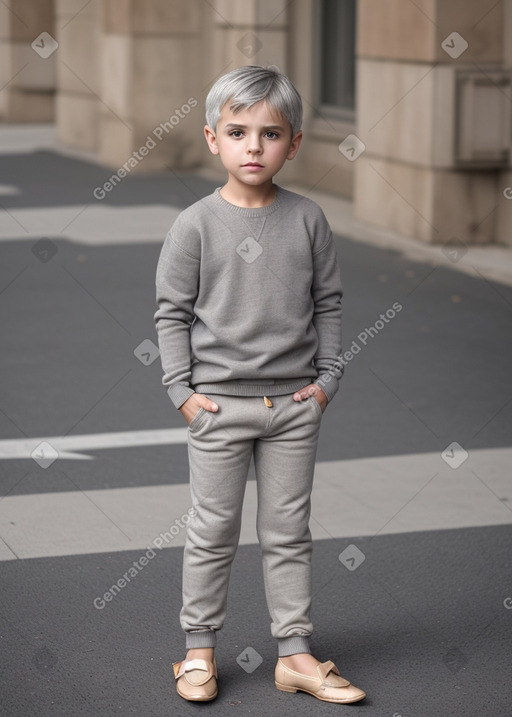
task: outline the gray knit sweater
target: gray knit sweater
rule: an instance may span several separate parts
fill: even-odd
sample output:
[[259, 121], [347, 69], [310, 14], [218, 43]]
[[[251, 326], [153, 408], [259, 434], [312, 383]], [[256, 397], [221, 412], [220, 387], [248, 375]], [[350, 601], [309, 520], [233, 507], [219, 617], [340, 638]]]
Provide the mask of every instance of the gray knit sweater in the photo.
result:
[[334, 238], [322, 209], [312, 200], [276, 185], [277, 193], [273, 204], [256, 208], [234, 206], [220, 195], [220, 186], [211, 194], [189, 206], [179, 214], [167, 235], [160, 254], [156, 274], [156, 297], [158, 308], [154, 316], [164, 374], [162, 380], [175, 407], [179, 408], [194, 392], [248, 396], [279, 395], [294, 392], [313, 382], [320, 386], [330, 401], [338, 389], [343, 370], [341, 362], [342, 288]]

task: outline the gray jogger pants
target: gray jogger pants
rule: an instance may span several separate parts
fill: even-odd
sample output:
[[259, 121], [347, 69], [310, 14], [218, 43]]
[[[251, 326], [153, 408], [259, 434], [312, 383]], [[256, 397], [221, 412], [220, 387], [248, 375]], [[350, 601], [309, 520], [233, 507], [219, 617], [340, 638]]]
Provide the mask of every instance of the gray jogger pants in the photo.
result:
[[188, 446], [191, 500], [194, 511], [188, 524], [183, 559], [183, 604], [179, 621], [186, 634], [186, 648], [216, 647], [216, 632], [222, 628], [226, 617], [228, 586], [231, 567], [239, 542], [242, 508], [250, 462], [253, 455], [257, 484], [257, 534], [261, 549], [266, 600], [271, 619], [271, 634], [278, 640], [278, 656], [310, 651], [308, 638], [314, 629], [309, 617], [312, 590], [311, 569], [312, 541], [309, 523], [311, 508], [310, 500], [322, 410], [314, 396], [296, 402], [291, 394], [269, 397], [273, 405], [269, 408], [262, 397], [208, 394], [220, 408], [214, 413], [201, 407], [188, 426]]

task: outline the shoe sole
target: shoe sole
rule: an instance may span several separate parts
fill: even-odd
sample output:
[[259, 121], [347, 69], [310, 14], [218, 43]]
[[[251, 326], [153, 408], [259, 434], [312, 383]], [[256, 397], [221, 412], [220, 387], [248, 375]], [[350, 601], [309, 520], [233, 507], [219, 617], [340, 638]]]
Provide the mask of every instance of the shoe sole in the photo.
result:
[[286, 692], [291, 693], [295, 693], [299, 691], [305, 692], [309, 694], [322, 701], [333, 703], [337, 703], [346, 704], [355, 702], [360, 701], [366, 697], [366, 693], [363, 693], [360, 697], [342, 700], [342, 699], [337, 700], [333, 699], [324, 698], [319, 696], [315, 693], [304, 688], [289, 686], [275, 681], [275, 685], [277, 689]]

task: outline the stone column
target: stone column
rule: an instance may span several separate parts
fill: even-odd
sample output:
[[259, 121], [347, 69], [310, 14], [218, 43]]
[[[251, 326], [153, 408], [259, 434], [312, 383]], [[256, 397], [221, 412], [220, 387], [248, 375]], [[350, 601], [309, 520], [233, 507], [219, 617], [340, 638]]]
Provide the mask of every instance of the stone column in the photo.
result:
[[[499, 203], [496, 220], [497, 222], [497, 241], [507, 245], [512, 246], [512, 151], [509, 161], [509, 166], [500, 174], [499, 185]], [[512, 0], [504, 0], [503, 5], [503, 40], [504, 62], [505, 65], [512, 74]]]
[[503, 65], [503, 4], [487, 0], [422, 0], [412, 3], [407, 0], [359, 0], [357, 67], [357, 137], [367, 148], [356, 158], [350, 157], [355, 163], [355, 215], [360, 218], [427, 242], [443, 244], [454, 238], [466, 244], [496, 242], [496, 208], [498, 203], [500, 171], [496, 169], [458, 168], [454, 162], [456, 107], [456, 69], [467, 68], [484, 74]]
[[97, 151], [99, 147], [99, 122], [101, 102], [101, 84], [100, 80], [102, 47], [100, 30], [101, 12], [101, 0], [92, 0], [86, 4], [81, 0], [56, 0], [56, 34], [59, 45], [57, 58], [58, 88], [56, 107], [57, 135], [60, 141], [77, 149]]
[[102, 51], [100, 60], [101, 102], [99, 109], [99, 161], [114, 167], [122, 167], [127, 161], [131, 163], [130, 171], [145, 171], [169, 168], [176, 170], [196, 166], [200, 160], [200, 135], [203, 122], [200, 91], [199, 70], [202, 56], [201, 27], [203, 4], [186, 0], [122, 0], [102, 0]]
[[7, 122], [51, 122], [54, 117], [55, 69], [57, 46], [55, 39], [53, 8], [53, 0], [12, 0], [9, 8], [5, 2], [0, 3], [0, 119]]

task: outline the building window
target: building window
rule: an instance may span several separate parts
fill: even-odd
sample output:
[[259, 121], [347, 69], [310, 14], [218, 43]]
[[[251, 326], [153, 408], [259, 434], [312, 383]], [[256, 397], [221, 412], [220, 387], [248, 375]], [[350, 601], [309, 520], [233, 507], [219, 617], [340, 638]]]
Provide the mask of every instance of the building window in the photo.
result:
[[318, 105], [320, 113], [327, 114], [348, 120], [354, 120], [355, 112], [355, 51], [356, 29], [356, 0], [320, 0], [317, 7], [319, 12], [318, 23], [318, 50], [319, 54], [318, 73]]

